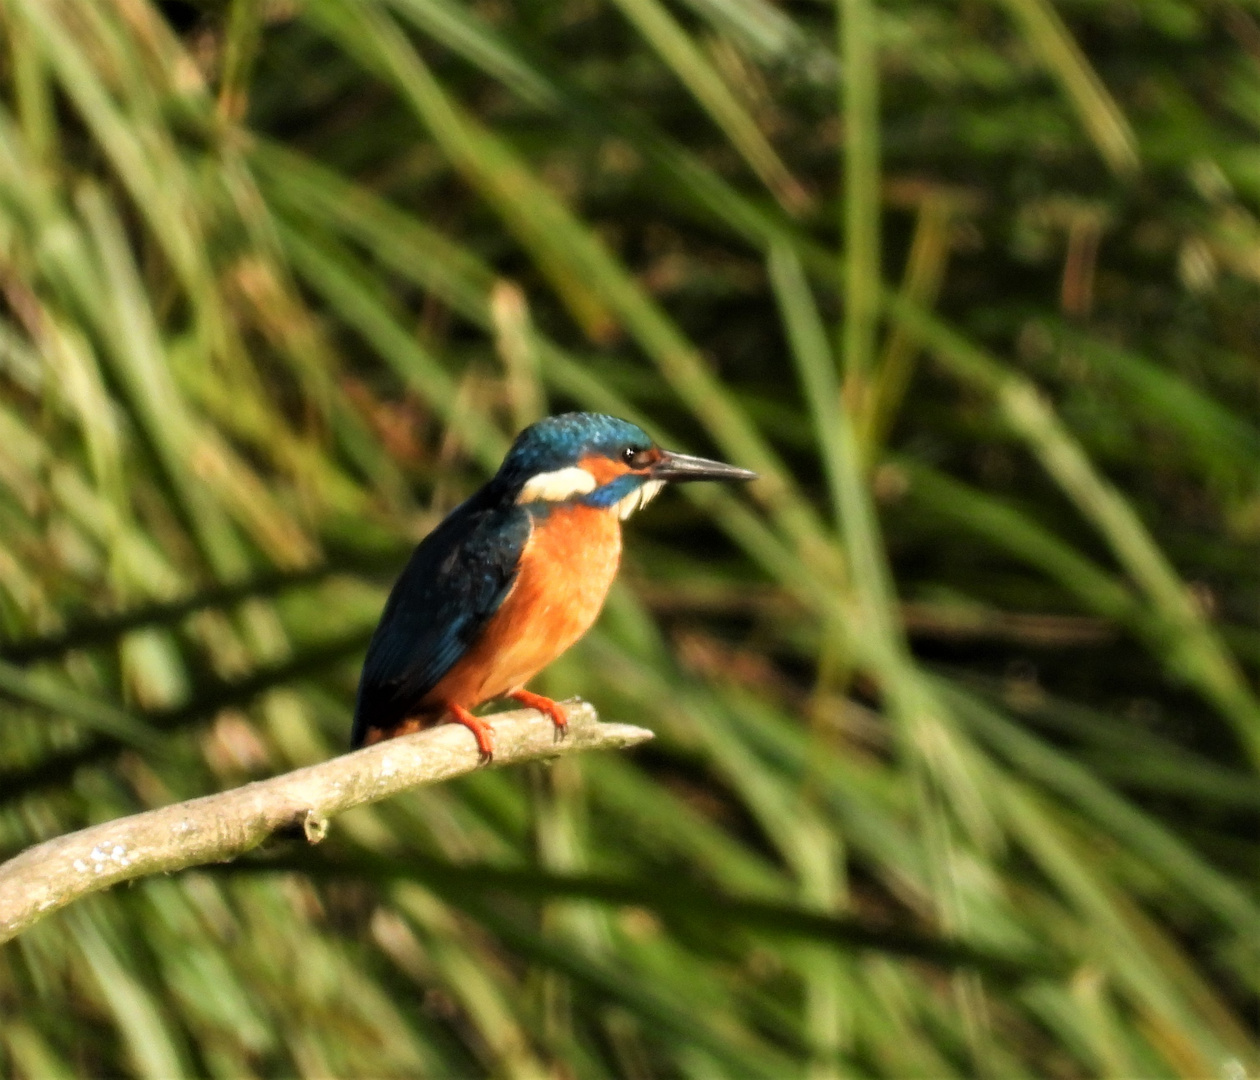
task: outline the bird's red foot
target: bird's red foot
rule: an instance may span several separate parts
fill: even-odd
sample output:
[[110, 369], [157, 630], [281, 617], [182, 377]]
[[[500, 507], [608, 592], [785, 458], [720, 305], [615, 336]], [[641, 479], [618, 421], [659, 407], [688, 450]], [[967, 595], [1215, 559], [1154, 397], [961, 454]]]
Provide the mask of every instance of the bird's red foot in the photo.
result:
[[448, 700], [446, 707], [457, 722], [461, 723], [471, 731], [476, 739], [479, 750], [484, 763], [489, 763], [493, 758], [494, 751], [493, 736], [493, 729], [487, 721], [474, 715], [464, 707]]
[[508, 695], [511, 699], [516, 701], [528, 708], [532, 708], [550, 717], [557, 730], [558, 736], [563, 739], [569, 723], [564, 707], [552, 699], [523, 690]]

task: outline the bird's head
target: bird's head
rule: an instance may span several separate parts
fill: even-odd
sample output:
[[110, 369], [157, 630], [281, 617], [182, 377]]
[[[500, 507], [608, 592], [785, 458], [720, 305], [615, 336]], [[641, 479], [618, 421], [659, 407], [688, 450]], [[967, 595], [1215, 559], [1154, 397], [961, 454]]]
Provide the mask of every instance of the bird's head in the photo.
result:
[[524, 429], [515, 439], [495, 479], [494, 485], [521, 505], [539, 505], [579, 502], [615, 512], [623, 519], [651, 500], [666, 483], [705, 480], [755, 480], [754, 472], [713, 461], [660, 449], [637, 425], [608, 415], [589, 413], [569, 413], [545, 418]]

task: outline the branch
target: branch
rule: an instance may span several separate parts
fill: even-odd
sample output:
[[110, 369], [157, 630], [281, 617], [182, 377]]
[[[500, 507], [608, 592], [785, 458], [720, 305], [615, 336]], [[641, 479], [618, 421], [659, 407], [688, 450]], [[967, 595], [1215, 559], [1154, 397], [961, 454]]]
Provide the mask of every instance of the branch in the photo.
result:
[[[313, 844], [323, 838], [330, 817], [353, 807], [373, 803], [413, 787], [437, 783], [474, 771], [481, 763], [472, 734], [459, 725], [449, 724], [394, 739], [312, 766], [215, 794], [107, 822], [39, 844], [0, 865], [0, 943], [11, 939], [40, 918], [88, 894], [128, 880], [212, 862], [228, 862], [280, 831], [299, 828]], [[628, 725], [600, 723], [592, 706], [574, 700], [566, 704], [570, 720], [566, 737], [558, 742], [552, 722], [531, 709], [494, 715], [496, 767], [583, 750], [625, 748], [652, 738], [652, 732]]]

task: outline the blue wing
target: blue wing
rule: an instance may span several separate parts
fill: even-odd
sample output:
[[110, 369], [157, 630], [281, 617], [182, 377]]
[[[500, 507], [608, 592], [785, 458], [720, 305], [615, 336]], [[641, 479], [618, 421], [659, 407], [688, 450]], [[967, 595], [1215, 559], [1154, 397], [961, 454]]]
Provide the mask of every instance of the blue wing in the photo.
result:
[[423, 700], [479, 636], [512, 587], [532, 525], [527, 511], [513, 505], [507, 508], [483, 505], [476, 495], [452, 513], [417, 546], [392, 591], [369, 645], [361, 675], [351, 738], [352, 747], [362, 745], [370, 729], [390, 730], [418, 712]]

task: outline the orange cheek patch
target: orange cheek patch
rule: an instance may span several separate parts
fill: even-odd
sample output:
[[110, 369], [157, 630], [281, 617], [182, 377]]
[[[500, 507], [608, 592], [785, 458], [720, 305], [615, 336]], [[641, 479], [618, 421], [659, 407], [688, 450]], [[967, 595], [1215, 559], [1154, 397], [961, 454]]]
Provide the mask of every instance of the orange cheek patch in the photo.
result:
[[631, 471], [625, 463], [613, 460], [601, 455], [591, 455], [579, 460], [579, 466], [591, 474], [595, 479], [598, 486], [602, 486]]

